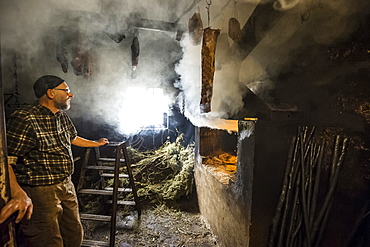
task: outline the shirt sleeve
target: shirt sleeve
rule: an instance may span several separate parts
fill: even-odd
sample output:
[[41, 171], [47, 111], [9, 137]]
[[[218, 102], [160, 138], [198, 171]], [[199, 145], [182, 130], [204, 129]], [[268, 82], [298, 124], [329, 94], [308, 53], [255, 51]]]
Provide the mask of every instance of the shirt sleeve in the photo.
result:
[[70, 134], [70, 141], [72, 142], [77, 136], [77, 131], [72, 121], [68, 115], [66, 113], [65, 117], [66, 116], [68, 124], [68, 126]]
[[9, 155], [24, 156], [36, 145], [36, 135], [28, 119], [20, 114], [18, 115], [13, 115], [8, 119], [7, 126], [7, 139], [8, 151]]

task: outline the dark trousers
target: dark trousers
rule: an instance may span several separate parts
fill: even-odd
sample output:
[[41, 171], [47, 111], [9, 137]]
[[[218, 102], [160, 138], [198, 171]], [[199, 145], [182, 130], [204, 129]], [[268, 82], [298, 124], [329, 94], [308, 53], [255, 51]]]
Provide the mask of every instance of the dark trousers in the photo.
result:
[[69, 177], [62, 182], [54, 185], [46, 186], [21, 186], [32, 200], [34, 207], [33, 215], [30, 220], [22, 220], [21, 225], [24, 235], [33, 247], [76, 247], [81, 246], [83, 235], [83, 231], [78, 210], [78, 203], [74, 186]]

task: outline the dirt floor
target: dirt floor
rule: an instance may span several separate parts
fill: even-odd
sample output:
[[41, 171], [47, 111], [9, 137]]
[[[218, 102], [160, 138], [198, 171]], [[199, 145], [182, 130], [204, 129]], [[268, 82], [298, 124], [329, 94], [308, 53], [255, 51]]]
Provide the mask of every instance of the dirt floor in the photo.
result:
[[[218, 246], [216, 239], [199, 212], [197, 197], [195, 188], [193, 171], [194, 161], [194, 145], [182, 146], [183, 139], [180, 135], [174, 143], [168, 141], [156, 150], [150, 150], [142, 152], [132, 148], [129, 149], [129, 153], [142, 213], [139, 219], [132, 206], [126, 206], [120, 205], [117, 212], [117, 228], [115, 240], [115, 246], [124, 247], [134, 247], [138, 246], [153, 247], [197, 247]], [[106, 215], [112, 206], [106, 204], [102, 197], [97, 198], [92, 195], [80, 195], [80, 206], [82, 211], [91, 214]], [[93, 221], [83, 221], [85, 234], [85, 239], [90, 239], [109, 242], [110, 224]], [[112, 187], [113, 179], [103, 183], [99, 173], [90, 173], [86, 180], [85, 186], [92, 189], [108, 186]], [[132, 194], [121, 193], [119, 200], [133, 201]], [[119, 186], [125, 188], [129, 186], [128, 179], [121, 178]], [[121, 173], [127, 173], [123, 168]]]
[[[199, 212], [193, 211], [184, 211], [180, 209], [176, 209], [170, 208], [164, 205], [148, 208], [143, 210], [140, 219], [134, 214], [123, 217], [118, 217], [115, 242], [115, 246], [122, 247], [134, 247], [138, 246], [155, 247], [201, 247], [218, 246], [216, 239]], [[109, 225], [107, 224], [94, 228], [93, 232], [90, 230], [85, 230], [85, 234], [97, 240], [105, 241], [109, 241]]]

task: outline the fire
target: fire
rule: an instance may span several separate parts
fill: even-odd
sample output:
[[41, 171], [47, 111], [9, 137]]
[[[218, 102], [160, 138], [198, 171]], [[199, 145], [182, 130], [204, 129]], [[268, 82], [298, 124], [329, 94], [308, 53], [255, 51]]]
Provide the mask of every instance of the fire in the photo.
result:
[[232, 155], [227, 153], [223, 153], [217, 156], [213, 156], [205, 157], [207, 158], [203, 161], [203, 165], [222, 183], [226, 185], [228, 185], [230, 179], [234, 181], [235, 183], [236, 179], [237, 161], [237, 156]]

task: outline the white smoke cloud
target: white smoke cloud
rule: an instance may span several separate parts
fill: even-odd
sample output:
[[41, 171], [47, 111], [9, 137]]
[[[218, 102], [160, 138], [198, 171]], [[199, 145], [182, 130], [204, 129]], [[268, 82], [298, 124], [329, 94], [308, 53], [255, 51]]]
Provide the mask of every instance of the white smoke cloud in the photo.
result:
[[[34, 99], [32, 92], [32, 84], [42, 74], [55, 74], [65, 79], [75, 94], [70, 112], [71, 117], [78, 117], [83, 109], [84, 114], [101, 121], [106, 121], [118, 125], [125, 121], [116, 114], [122, 110], [120, 104], [123, 100], [129, 86], [153, 87], [166, 87], [167, 96], [174, 103], [177, 93], [170, 81], [176, 77], [175, 71], [181, 77], [176, 86], [181, 90], [179, 104], [185, 103], [184, 114], [195, 125], [218, 125], [213, 122], [215, 117], [227, 118], [243, 108], [243, 88], [248, 87], [262, 98], [269, 96], [268, 92], [274, 89], [274, 78], [279, 75], [281, 69], [288, 66], [298, 53], [314, 44], [330, 44], [339, 38], [347, 37], [358, 25], [358, 18], [362, 15], [360, 10], [368, 8], [368, 1], [362, 0], [354, 4], [350, 1], [342, 0], [311, 0], [305, 1], [285, 0], [275, 1], [283, 10], [284, 15], [272, 29], [266, 33], [256, 18], [256, 36], [261, 38], [258, 44], [244, 60], [238, 62], [231, 60], [229, 51], [235, 42], [226, 37], [229, 18], [236, 16], [243, 27], [258, 3], [265, 2], [254, 0], [222, 1], [213, 0], [210, 9], [210, 26], [215, 29], [221, 29], [216, 52], [216, 67], [212, 105], [212, 112], [208, 114], [200, 114], [201, 75], [201, 45], [192, 46], [186, 34], [180, 43], [175, 40], [175, 33], [139, 30], [140, 54], [136, 78], [132, 76], [130, 47], [133, 35], [127, 24], [134, 13], [148, 19], [174, 21], [189, 5], [188, 1], [158, 1], [156, 5], [152, 0], [120, 1], [104, 1], [92, 0], [86, 1], [58, 0], [1, 0], [0, 6], [3, 76], [6, 80], [5, 90], [13, 91], [13, 52], [19, 55], [17, 62], [22, 101], [29, 102]], [[96, 67], [95, 75], [88, 78], [74, 75], [72, 70], [65, 74], [55, 58], [55, 44], [60, 38], [57, 31], [60, 26], [83, 32], [86, 36], [85, 45], [94, 51]], [[195, 10], [199, 8], [205, 28], [208, 25], [206, 3], [202, 1], [179, 21], [185, 28], [188, 20]], [[127, 37], [117, 44], [106, 33], [124, 33]]]
[[[131, 45], [134, 31], [128, 27], [128, 18], [135, 13], [147, 19], [148, 14], [160, 14], [161, 18], [167, 18], [164, 13], [171, 14], [165, 9], [172, 7], [161, 5], [159, 13], [152, 9], [149, 1], [80, 1], [76, 2], [67, 0], [59, 1], [46, 1], [38, 0], [32, 1], [18, 0], [1, 2], [1, 37], [4, 63], [3, 64], [4, 77], [12, 79], [13, 71], [13, 51], [20, 55], [17, 63], [22, 103], [31, 103], [35, 98], [32, 92], [33, 82], [39, 77], [45, 74], [54, 74], [66, 80], [75, 96], [72, 100], [72, 107], [69, 111], [69, 115], [73, 118], [85, 117], [93, 119], [97, 122], [109, 123], [122, 133], [127, 135], [125, 126], [137, 121], [137, 127], [141, 126], [137, 118], [130, 119], [124, 110], [128, 103], [132, 111], [136, 105], [146, 104], [151, 107], [157, 103], [155, 99], [151, 101], [138, 95], [136, 101], [127, 103], [123, 100], [132, 95], [127, 95], [129, 87], [158, 88], [166, 87], [166, 99], [174, 101], [175, 93], [171, 82], [176, 75], [172, 66], [181, 58], [181, 50], [174, 33], [155, 31], [139, 30], [140, 55], [137, 75], [133, 76], [131, 61]], [[66, 34], [74, 41], [78, 32], [84, 36], [83, 49], [94, 55], [94, 74], [89, 77], [76, 76], [70, 63], [68, 73], [63, 73], [60, 65], [56, 58], [55, 46]], [[108, 30], [111, 34], [116, 32], [125, 34], [125, 38], [119, 44], [107, 35]], [[13, 91], [13, 80], [6, 80], [8, 93]], [[59, 32], [62, 26], [64, 32]]]

